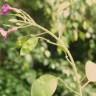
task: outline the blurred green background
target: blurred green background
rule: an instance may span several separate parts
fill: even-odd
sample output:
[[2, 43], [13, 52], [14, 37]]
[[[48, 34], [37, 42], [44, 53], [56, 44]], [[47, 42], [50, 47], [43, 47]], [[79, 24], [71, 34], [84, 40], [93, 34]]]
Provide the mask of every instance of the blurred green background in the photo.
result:
[[[14, 0], [14, 2], [10, 2], [10, 4], [14, 7], [20, 8], [24, 10], [31, 15], [34, 20], [39, 24], [50, 30], [55, 34], [58, 35], [58, 32], [61, 32], [63, 34], [63, 38], [62, 38], [64, 42], [71, 52], [74, 59], [78, 68], [78, 70], [80, 74], [80, 78], [82, 78], [85, 76], [85, 72], [84, 68], [86, 60], [91, 60], [95, 62], [96, 62], [96, 31], [95, 33], [96, 27], [96, 0], [72, 0], [72, 2], [69, 1], [71, 0]], [[42, 31], [35, 28], [30, 29], [28, 28], [24, 28], [26, 29], [22, 29], [15, 33], [10, 35], [7, 40], [3, 40], [3, 39], [0, 35], [0, 96], [30, 96], [30, 90], [32, 82], [37, 78], [43, 74], [48, 73], [53, 74], [60, 77], [64, 79], [64, 80], [70, 87], [75, 89], [74, 78], [75, 80], [72, 69], [70, 65], [65, 58], [65, 54], [63, 53], [61, 49], [46, 42], [42, 40], [40, 41], [38, 45], [33, 51], [33, 52], [23, 57], [21, 57], [19, 53], [20, 49], [16, 48], [16, 44], [17, 38], [21, 36], [25, 36], [27, 34], [36, 33]], [[58, 88], [53, 96], [75, 96], [74, 94], [65, 88], [62, 84], [58, 84]], [[96, 84], [92, 83], [85, 88], [84, 96], [96, 96]], [[7, 28], [4, 24], [8, 24], [8, 20], [10, 17], [10, 15], [6, 16], [0, 16], [0, 27], [4, 27], [6, 30]], [[54, 41], [50, 36], [46, 37]], [[68, 6], [66, 5], [70, 4], [73, 6]], [[64, 8], [64, 10], [62, 10], [62, 5]]]

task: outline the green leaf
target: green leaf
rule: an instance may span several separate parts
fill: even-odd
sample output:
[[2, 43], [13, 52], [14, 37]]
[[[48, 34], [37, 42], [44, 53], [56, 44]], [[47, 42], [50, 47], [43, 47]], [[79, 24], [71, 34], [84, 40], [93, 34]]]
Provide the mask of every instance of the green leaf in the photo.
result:
[[36, 46], [38, 42], [38, 38], [36, 37], [32, 37], [32, 38], [27, 40], [23, 45], [20, 51], [20, 55], [22, 55], [22, 56], [30, 53]]
[[40, 77], [40, 78], [33, 82], [35, 83], [32, 84], [31, 91], [31, 96], [52, 96], [55, 91], [56, 90], [58, 81], [56, 77], [52, 75], [47, 74]]
[[23, 45], [28, 39], [28, 37], [19, 37], [16, 43], [16, 47], [19, 48], [21, 48]]

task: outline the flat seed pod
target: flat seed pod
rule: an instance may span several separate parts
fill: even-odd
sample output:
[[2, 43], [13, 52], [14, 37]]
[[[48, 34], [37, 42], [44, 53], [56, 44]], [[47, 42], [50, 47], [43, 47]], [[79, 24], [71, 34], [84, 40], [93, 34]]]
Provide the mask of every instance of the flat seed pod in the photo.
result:
[[85, 67], [86, 77], [87, 75], [88, 80], [92, 82], [96, 82], [96, 64], [90, 61], [87, 61]]

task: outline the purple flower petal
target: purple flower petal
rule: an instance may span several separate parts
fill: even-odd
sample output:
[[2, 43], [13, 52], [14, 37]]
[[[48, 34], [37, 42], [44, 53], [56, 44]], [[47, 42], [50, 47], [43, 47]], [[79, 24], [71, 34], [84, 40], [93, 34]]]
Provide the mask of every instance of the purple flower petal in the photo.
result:
[[1, 14], [3, 15], [7, 15], [10, 10], [10, 6], [8, 4], [4, 4], [1, 9]]

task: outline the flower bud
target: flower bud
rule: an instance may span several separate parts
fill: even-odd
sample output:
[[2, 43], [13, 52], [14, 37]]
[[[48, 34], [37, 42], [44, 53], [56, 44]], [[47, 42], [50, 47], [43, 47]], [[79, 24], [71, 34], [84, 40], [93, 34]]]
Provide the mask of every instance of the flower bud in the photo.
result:
[[12, 23], [16, 23], [17, 21], [17, 19], [13, 19], [15, 18], [7, 20]]
[[0, 33], [3, 38], [7, 38], [7, 31], [6, 31], [2, 28], [0, 28]]
[[10, 28], [7, 32], [9, 33], [16, 32], [18, 28], [16, 27], [12, 27], [14, 28]]
[[10, 10], [10, 6], [8, 4], [4, 4], [1, 9], [1, 12], [0, 13], [3, 15], [7, 15], [8, 14]]

